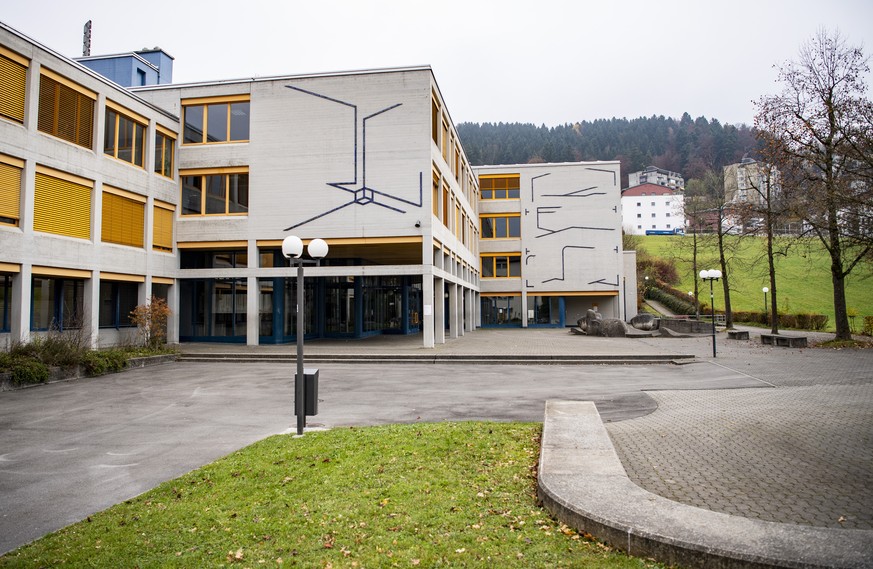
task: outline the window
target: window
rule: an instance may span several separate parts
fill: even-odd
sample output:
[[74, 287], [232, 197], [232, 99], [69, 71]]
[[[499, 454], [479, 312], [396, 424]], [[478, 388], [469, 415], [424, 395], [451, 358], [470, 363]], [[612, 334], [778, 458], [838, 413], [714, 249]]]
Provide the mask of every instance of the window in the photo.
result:
[[665, 217], [669, 217], [667, 218], [671, 217], [671, 213], [669, 212], [668, 211], [665, 215], [667, 216]]
[[182, 250], [180, 254], [180, 269], [210, 269], [233, 268], [246, 268], [248, 258], [246, 250]]
[[0, 116], [10, 119], [23, 124], [25, 104], [27, 60], [18, 55], [0, 46], [0, 94]]
[[653, 218], [657, 217], [656, 216], [656, 213], [652, 213], [651, 216]]
[[184, 121], [184, 144], [218, 143], [248, 141], [249, 137], [250, 117], [250, 104], [248, 95], [243, 95], [218, 99], [199, 99], [183, 101]]
[[105, 115], [104, 138], [104, 154], [140, 167], [144, 167], [144, 160], [147, 124], [147, 120], [141, 117], [136, 117], [130, 112], [107, 101]]
[[512, 254], [482, 255], [481, 260], [481, 273], [483, 278], [509, 278], [521, 276], [521, 255], [520, 254]]
[[93, 140], [94, 107], [96, 98], [95, 94], [45, 69], [40, 74], [39, 108], [38, 113], [38, 130], [86, 148], [92, 148]]
[[671, 224], [667, 224], [666, 227], [666, 229], [671, 229]]
[[440, 185], [440, 177], [438, 171], [434, 168], [432, 175], [432, 212], [435, 217], [439, 217], [440, 207], [439, 208]]
[[641, 225], [637, 225], [637, 229], [642, 229], [642, 226]]
[[651, 206], [655, 206], [656, 204], [656, 202], [652, 201], [651, 204]]
[[0, 332], [10, 332], [10, 307], [12, 292], [12, 277], [7, 274], [0, 274]]
[[520, 238], [520, 214], [514, 214], [512, 215], [482, 215], [480, 219], [481, 239]]
[[516, 174], [508, 175], [490, 175], [480, 176], [479, 181], [480, 185], [481, 199], [518, 199], [520, 196], [520, 176]]
[[641, 206], [641, 202], [637, 202], [636, 204], [638, 208], [639, 207]]
[[99, 328], [111, 328], [134, 327], [129, 314], [135, 309], [138, 303], [138, 282], [125, 282], [101, 281], [99, 296]]
[[641, 218], [641, 214], [638, 213], [637, 216], [637, 218]]
[[67, 174], [39, 166], [37, 166], [34, 190], [34, 209], [33, 230], [84, 239], [91, 239], [91, 198], [93, 182]]
[[439, 137], [441, 113], [441, 109], [434, 93], [432, 95], [432, 139], [435, 144], [439, 145]]
[[155, 200], [153, 210], [153, 250], [173, 252], [173, 226], [175, 207], [171, 204]]
[[22, 171], [24, 167], [24, 161], [0, 154], [0, 225], [10, 225], [17, 226], [20, 218], [20, 201], [22, 177]]
[[522, 320], [522, 313], [521, 296], [481, 296], [481, 310], [482, 326], [486, 327], [491, 326], [521, 326]]
[[105, 242], [142, 248], [144, 244], [144, 218], [146, 197], [121, 190], [105, 186], [103, 191], [101, 241]]
[[78, 329], [82, 327], [83, 319], [84, 280], [64, 278], [54, 278], [39, 276], [33, 276], [32, 281], [32, 300], [31, 329], [36, 331], [54, 329], [60, 330], [71, 329]]
[[234, 215], [247, 214], [249, 202], [249, 180], [247, 168], [227, 168], [210, 171], [189, 171], [182, 174], [182, 215]]
[[174, 157], [175, 147], [175, 138], [169, 133], [158, 127], [155, 137], [155, 158], [154, 171], [157, 173], [169, 178], [173, 178]]

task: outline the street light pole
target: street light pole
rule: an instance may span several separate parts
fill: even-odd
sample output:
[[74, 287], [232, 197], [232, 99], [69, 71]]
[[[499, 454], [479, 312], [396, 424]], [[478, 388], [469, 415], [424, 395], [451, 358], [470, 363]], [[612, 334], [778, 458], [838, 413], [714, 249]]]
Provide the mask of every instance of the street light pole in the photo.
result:
[[312, 260], [305, 260], [301, 258], [303, 251], [303, 242], [298, 236], [288, 236], [282, 242], [282, 254], [290, 261], [292, 266], [297, 265], [297, 305], [295, 310], [296, 318], [296, 351], [295, 398], [295, 409], [297, 436], [303, 435], [306, 421], [305, 397], [306, 393], [304, 363], [304, 327], [305, 311], [304, 264], [308, 263], [318, 266], [321, 258], [325, 257], [328, 251], [328, 244], [323, 239], [313, 239], [307, 248], [308, 253]]
[[718, 281], [722, 276], [721, 270], [712, 269], [714, 270], [703, 270], [698, 274], [703, 281], [709, 281], [710, 287], [712, 326], [712, 338], [713, 358], [717, 357], [716, 352], [716, 327], [714, 305], [714, 296], [713, 285], [714, 281]]
[[767, 293], [769, 292], [769, 288], [765, 286], [765, 287], [761, 288], [764, 295], [764, 310], [765, 314], [767, 318], [769, 322], [769, 312], [767, 304]]

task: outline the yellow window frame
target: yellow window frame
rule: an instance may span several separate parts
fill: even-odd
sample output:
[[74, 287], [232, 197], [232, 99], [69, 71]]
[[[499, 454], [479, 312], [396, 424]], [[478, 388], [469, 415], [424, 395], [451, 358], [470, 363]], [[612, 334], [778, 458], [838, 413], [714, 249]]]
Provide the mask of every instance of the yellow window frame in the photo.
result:
[[140, 248], [144, 248], [145, 210], [146, 197], [109, 186], [104, 186], [102, 198], [102, 213], [101, 238], [102, 242]]
[[20, 221], [20, 208], [22, 180], [24, 161], [16, 158], [0, 154], [0, 225], [18, 226]]
[[26, 77], [29, 61], [25, 58], [0, 46], [0, 116], [13, 120], [23, 125], [24, 120], [26, 89]]

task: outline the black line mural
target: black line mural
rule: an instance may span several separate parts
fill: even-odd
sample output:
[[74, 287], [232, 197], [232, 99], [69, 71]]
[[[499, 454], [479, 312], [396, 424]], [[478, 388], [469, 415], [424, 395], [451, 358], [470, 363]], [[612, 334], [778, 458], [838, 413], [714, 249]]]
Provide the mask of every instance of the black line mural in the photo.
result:
[[592, 246], [583, 246], [567, 245], [562, 248], [562, 252], [561, 257], [562, 257], [561, 266], [561, 276], [548, 279], [542, 281], [543, 284], [554, 281], [564, 281], [566, 272], [565, 270], [566, 262], [566, 253], [568, 249], [587, 249], [592, 250], [596, 248]]
[[[399, 213], [406, 213], [406, 209], [401, 209], [403, 204], [415, 207], [421, 208], [423, 203], [423, 172], [419, 172], [418, 202], [415, 202], [393, 194], [369, 187], [366, 180], [367, 150], [366, 130], [368, 121], [376, 117], [400, 107], [402, 103], [394, 104], [363, 117], [361, 121], [361, 179], [359, 185], [358, 178], [358, 109], [357, 105], [298, 87], [290, 85], [285, 86], [290, 89], [334, 103], [348, 107], [353, 110], [353, 154], [354, 176], [352, 181], [336, 182], [325, 182], [326, 185], [351, 194], [349, 202], [333, 208], [288, 227], [283, 231], [289, 231], [323, 217], [350, 206], [357, 205], [364, 206], [372, 204]], [[390, 202], [400, 202], [395, 204]]]
[[[541, 284], [565, 280], [567, 276], [567, 268], [568, 256], [574, 251], [591, 251], [597, 248], [592, 245], [585, 245], [585, 234], [590, 231], [616, 231], [613, 227], [564, 224], [577, 216], [578, 209], [574, 206], [566, 210], [559, 200], [586, 198], [595, 198], [609, 195], [604, 191], [599, 191], [602, 186], [596, 185], [565, 192], [541, 193], [538, 199], [535, 190], [535, 181], [551, 174], [546, 173], [531, 178], [531, 204], [536, 207], [536, 227], [540, 234], [533, 236], [537, 239], [550, 238], [563, 233], [565, 237], [561, 251], [560, 275], [542, 280]], [[595, 168], [585, 168], [591, 171], [611, 174], [613, 186], [618, 182], [615, 171]], [[595, 284], [618, 287], [618, 283], [612, 283], [605, 277], [587, 283], [591, 285]], [[580, 230], [578, 241], [565, 232], [572, 230]], [[525, 265], [537, 255], [526, 250]], [[537, 205], [536, 201], [549, 197], [550, 205]], [[527, 288], [536, 288], [527, 279], [525, 283]], [[529, 214], [530, 210], [524, 209], [525, 217]], [[599, 267], [589, 267], [589, 273], [591, 269], [595, 270]], [[566, 216], [573, 213], [573, 217]]]

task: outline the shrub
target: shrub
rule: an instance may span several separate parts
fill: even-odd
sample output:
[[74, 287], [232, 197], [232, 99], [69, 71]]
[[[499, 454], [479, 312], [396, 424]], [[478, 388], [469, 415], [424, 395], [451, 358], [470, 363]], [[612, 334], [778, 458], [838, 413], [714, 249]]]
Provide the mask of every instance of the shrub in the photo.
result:
[[148, 304], [137, 306], [130, 314], [131, 322], [138, 326], [141, 337], [145, 346], [151, 349], [157, 349], [166, 342], [167, 330], [167, 322], [171, 311], [167, 303], [164, 299], [152, 295]]
[[80, 364], [84, 367], [86, 375], [93, 376], [121, 371], [126, 367], [127, 363], [128, 354], [125, 350], [111, 349], [109, 350], [91, 351], [84, 353]]
[[695, 314], [696, 310], [695, 305], [681, 298], [675, 296], [657, 287], [649, 287], [646, 293], [646, 298], [654, 300], [669, 308], [673, 313], [678, 314], [690, 315]]
[[14, 385], [18, 386], [41, 383], [45, 383], [49, 377], [49, 371], [48, 366], [41, 362], [33, 359], [22, 357], [13, 357], [9, 368], [11, 372], [13, 386]]
[[873, 316], [865, 316], [863, 322], [863, 327], [862, 334], [869, 336], [873, 336]]
[[[818, 331], [826, 329], [828, 319], [827, 315], [807, 313], [795, 314], [783, 314], [779, 313], [779, 327]], [[734, 322], [742, 322], [769, 325], [769, 314], [764, 312], [756, 311], [733, 311]]]

